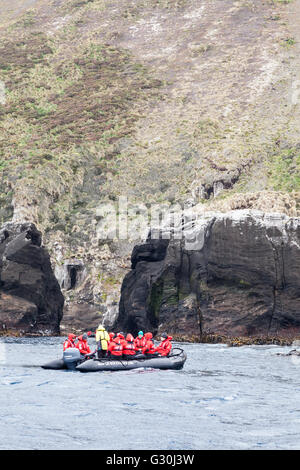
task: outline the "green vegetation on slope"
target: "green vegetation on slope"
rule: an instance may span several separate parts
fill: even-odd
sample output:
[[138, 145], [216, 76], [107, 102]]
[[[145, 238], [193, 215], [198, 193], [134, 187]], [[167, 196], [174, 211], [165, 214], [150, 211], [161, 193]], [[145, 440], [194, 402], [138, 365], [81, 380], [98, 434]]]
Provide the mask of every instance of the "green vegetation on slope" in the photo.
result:
[[[200, 8], [194, 0], [119, 0], [117, 9], [105, 0], [66, 0], [35, 3], [36, 9], [29, 10], [8, 27], [1, 30], [0, 61], [0, 79], [5, 83], [7, 103], [1, 107], [0, 169], [9, 189], [19, 192], [15, 203], [24, 203], [45, 230], [58, 223], [69, 234], [79, 213], [87, 213], [102, 199], [116, 199], [121, 192], [148, 201], [185, 200], [192, 191], [204, 200], [213, 196], [215, 182], [221, 182], [225, 193], [232, 190], [251, 165], [261, 160], [268, 162], [275, 137], [286, 122], [286, 115], [270, 118], [276, 102], [281, 107], [286, 86], [285, 77], [275, 80], [278, 99], [269, 90], [270, 78], [279, 61], [278, 54], [290, 54], [296, 42], [278, 22], [271, 21], [277, 9], [251, 1], [228, 1], [220, 22], [220, 3], [204, 1]], [[295, 189], [298, 179], [294, 178], [292, 185], [285, 184], [286, 190]], [[270, 176], [266, 189], [274, 182], [276, 188], [275, 176]], [[262, 44], [261, 58], [256, 47], [258, 43]], [[266, 86], [267, 100], [261, 93]], [[276, 29], [283, 31], [281, 40]], [[199, 23], [199, 33], [194, 26]]]
[[289, 149], [285, 150], [278, 154], [272, 157], [271, 161], [267, 165], [270, 184], [271, 187], [278, 191], [290, 192], [293, 191], [299, 191], [300, 187], [300, 152], [299, 148], [297, 149]]
[[[52, 38], [39, 31], [23, 31], [17, 40], [14, 27], [0, 47], [0, 78], [4, 81], [6, 88], [6, 105], [0, 108], [0, 120], [2, 131], [0, 139], [0, 168], [6, 180], [13, 185], [17, 179], [19, 192], [23, 184], [25, 193], [29, 184], [33, 185], [37, 191], [46, 191], [55, 207], [57, 201], [68, 213], [68, 208], [60, 198], [66, 193], [72, 194], [72, 186], [82, 180], [86, 165], [93, 165], [95, 173], [104, 174], [108, 164], [116, 154], [114, 144], [117, 140], [130, 134], [134, 124], [144, 111], [142, 103], [158, 97], [162, 83], [149, 72], [146, 67], [135, 60], [128, 51], [103, 43], [94, 37], [88, 37], [78, 45], [76, 40], [77, 31], [74, 25]], [[65, 43], [72, 44], [65, 55], [64, 51]], [[19, 34], [23, 22], [18, 20], [17, 26]], [[39, 222], [43, 221], [44, 214], [40, 212]], [[28, 15], [25, 15], [24, 23], [28, 26]], [[112, 163], [109, 167], [110, 172], [114, 172]], [[34, 15], [29, 17], [33, 21]]]

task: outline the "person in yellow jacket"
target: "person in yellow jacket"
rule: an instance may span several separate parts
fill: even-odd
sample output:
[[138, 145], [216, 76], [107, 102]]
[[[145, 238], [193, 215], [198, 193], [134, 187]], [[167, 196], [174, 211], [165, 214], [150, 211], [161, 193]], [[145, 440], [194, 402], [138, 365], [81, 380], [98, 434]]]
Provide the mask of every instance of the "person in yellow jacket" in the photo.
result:
[[110, 339], [110, 338], [107, 332], [102, 324], [100, 324], [97, 329], [96, 332], [96, 338], [98, 358], [105, 357], [107, 356], [108, 347], [108, 343]]

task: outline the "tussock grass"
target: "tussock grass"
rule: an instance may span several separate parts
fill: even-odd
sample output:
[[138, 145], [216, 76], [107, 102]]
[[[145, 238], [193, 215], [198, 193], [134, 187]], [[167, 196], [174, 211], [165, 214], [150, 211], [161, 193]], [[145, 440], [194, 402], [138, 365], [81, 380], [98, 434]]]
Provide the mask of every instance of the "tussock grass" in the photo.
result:
[[[64, 55], [62, 38], [68, 40], [77, 33], [71, 28], [66, 28], [58, 38], [50, 38], [40, 31], [24, 33], [17, 40], [11, 33], [0, 48], [0, 78], [5, 82], [7, 100], [6, 105], [0, 107], [0, 119], [2, 131], [0, 139], [0, 159], [2, 163], [0, 169], [7, 180], [15, 186], [14, 180], [18, 180], [18, 193], [22, 194], [30, 207], [30, 192], [36, 196], [31, 196], [36, 202], [40, 190], [49, 196], [49, 203], [62, 205], [59, 213], [70, 210], [69, 204], [64, 200], [63, 193], [69, 193], [71, 199], [73, 185], [79, 184], [85, 171], [85, 165], [94, 165], [96, 175], [105, 172], [108, 163], [115, 155], [114, 142], [130, 134], [136, 121], [142, 115], [144, 102], [150, 99], [157, 99], [160, 93], [162, 82], [154, 77], [147, 68], [132, 58], [130, 53], [124, 50], [88, 37], [84, 44], [76, 45]], [[38, 210], [38, 223], [47, 223], [47, 215]], [[28, 192], [28, 185], [34, 185], [33, 191]], [[18, 29], [22, 22], [18, 21]]]

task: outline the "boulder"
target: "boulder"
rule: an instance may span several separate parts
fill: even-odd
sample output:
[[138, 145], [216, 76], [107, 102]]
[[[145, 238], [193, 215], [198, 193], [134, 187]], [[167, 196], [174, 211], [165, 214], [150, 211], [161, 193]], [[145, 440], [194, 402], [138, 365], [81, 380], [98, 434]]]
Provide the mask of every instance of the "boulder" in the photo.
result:
[[42, 245], [41, 234], [32, 223], [7, 223], [0, 229], [0, 332], [12, 331], [27, 334], [58, 334], [63, 311], [64, 299], [57, 281], [52, 270], [49, 254]]

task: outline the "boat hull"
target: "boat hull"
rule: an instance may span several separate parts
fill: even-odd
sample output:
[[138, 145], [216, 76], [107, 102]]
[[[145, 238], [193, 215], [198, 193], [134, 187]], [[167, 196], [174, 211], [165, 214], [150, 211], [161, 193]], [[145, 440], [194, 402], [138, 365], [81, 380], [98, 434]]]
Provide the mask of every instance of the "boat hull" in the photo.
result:
[[50, 370], [59, 370], [66, 369], [67, 367], [63, 359], [59, 359], [51, 361], [50, 362], [42, 366], [43, 369]]
[[169, 369], [178, 370], [182, 369], [186, 360], [186, 354], [187, 353], [183, 352], [179, 355], [167, 357], [159, 357], [148, 359], [129, 359], [131, 360], [123, 359], [118, 360], [114, 359], [90, 359], [76, 366], [76, 370], [83, 372], [119, 371], [130, 370], [140, 368], [149, 368], [166, 370]]

